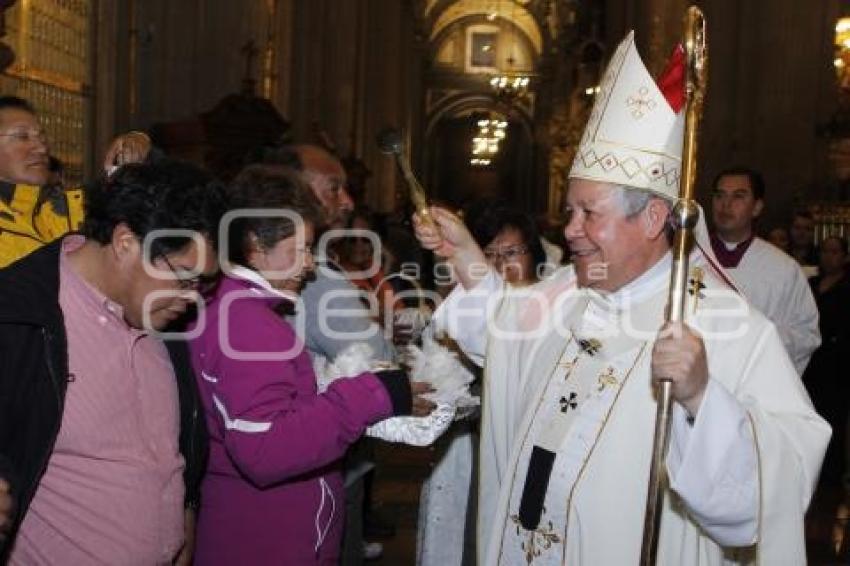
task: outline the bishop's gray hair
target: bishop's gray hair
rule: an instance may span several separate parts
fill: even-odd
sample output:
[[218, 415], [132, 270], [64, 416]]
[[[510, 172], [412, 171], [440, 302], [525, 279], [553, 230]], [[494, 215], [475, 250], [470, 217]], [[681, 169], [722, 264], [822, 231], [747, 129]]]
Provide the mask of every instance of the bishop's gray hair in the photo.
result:
[[[621, 210], [627, 219], [631, 219], [644, 211], [652, 199], [660, 199], [665, 203], [668, 209], [668, 213], [672, 210], [673, 202], [669, 199], [664, 197], [658, 193], [649, 190], [621, 185], [615, 187], [616, 198], [619, 202]], [[668, 240], [672, 242], [672, 237], [675, 229], [672, 223], [672, 219], [668, 214], [668, 220], [665, 230], [667, 234]]]
[[667, 199], [652, 191], [644, 189], [641, 189], [620, 185], [615, 186], [616, 197], [619, 202], [621, 210], [626, 218], [632, 218], [646, 209], [650, 201], [654, 198], [660, 198], [668, 204], [668, 208], [672, 208], [672, 203]]

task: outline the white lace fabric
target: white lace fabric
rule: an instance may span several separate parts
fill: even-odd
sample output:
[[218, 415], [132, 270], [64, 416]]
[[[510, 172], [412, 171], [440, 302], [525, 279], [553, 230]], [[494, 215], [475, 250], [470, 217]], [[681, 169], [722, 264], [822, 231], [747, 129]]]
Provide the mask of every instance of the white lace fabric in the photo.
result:
[[[366, 432], [368, 436], [395, 443], [402, 443], [419, 447], [430, 445], [445, 432], [454, 420], [460, 408], [462, 413], [479, 404], [478, 398], [470, 395], [469, 386], [474, 376], [466, 369], [453, 353], [425, 334], [422, 348], [408, 346], [408, 358], [411, 362], [410, 379], [416, 382], [428, 382], [435, 390], [423, 396], [438, 406], [426, 417], [402, 416], [386, 419], [369, 427]], [[375, 359], [371, 348], [365, 342], [351, 345], [332, 362], [319, 356], [313, 360], [320, 392], [325, 391], [329, 385], [338, 379], [343, 379], [369, 371], [375, 372], [397, 366]]]

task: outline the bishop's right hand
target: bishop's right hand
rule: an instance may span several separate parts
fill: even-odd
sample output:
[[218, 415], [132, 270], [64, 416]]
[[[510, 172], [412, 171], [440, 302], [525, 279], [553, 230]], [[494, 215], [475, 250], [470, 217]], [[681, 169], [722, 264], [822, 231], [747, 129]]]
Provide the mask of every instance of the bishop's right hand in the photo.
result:
[[473, 288], [489, 269], [484, 255], [460, 217], [443, 208], [437, 207], [430, 207], [430, 212], [433, 223], [427, 223], [422, 221], [418, 214], [413, 217], [414, 227], [416, 236], [424, 248], [432, 251], [437, 255], [447, 259], [453, 267], [460, 283], [464, 288], [469, 289]]
[[444, 208], [434, 206], [429, 209], [433, 223], [423, 222], [421, 216], [417, 213], [413, 215], [415, 234], [420, 243], [424, 248], [434, 252], [438, 256], [449, 259], [460, 253], [476, 248], [476, 244], [461, 218]]

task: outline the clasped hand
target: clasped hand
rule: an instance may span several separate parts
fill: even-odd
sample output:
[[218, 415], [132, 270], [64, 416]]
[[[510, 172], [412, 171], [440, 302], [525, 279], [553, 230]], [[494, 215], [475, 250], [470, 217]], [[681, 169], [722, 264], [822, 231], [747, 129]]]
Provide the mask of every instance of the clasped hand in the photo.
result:
[[690, 416], [696, 416], [702, 401], [708, 381], [708, 373], [707, 358], [704, 343], [701, 336], [682, 322], [668, 322], [661, 329], [654, 345], [651, 362], [652, 374], [655, 381], [666, 379], [672, 382], [671, 396], [684, 407]]

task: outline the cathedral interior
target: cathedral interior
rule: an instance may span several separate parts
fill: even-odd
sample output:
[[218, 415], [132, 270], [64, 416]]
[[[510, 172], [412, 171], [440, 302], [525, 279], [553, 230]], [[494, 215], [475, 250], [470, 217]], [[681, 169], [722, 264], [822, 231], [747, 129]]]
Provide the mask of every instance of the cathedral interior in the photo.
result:
[[[322, 142], [346, 159], [360, 201], [382, 212], [405, 206], [405, 189], [393, 163], [375, 145], [376, 134], [388, 126], [400, 129], [414, 170], [433, 199], [457, 205], [472, 197], [498, 195], [527, 211], [557, 220], [562, 206], [565, 177], [608, 55], [628, 30], [635, 29], [638, 47], [651, 72], [659, 73], [673, 46], [680, 41], [685, 0], [247, 0], [237, 2], [218, 0], [4, 0], [5, 26], [2, 89], [35, 102], [48, 130], [54, 154], [64, 162], [71, 180], [89, 179], [104, 148], [116, 133], [136, 129], [151, 133], [156, 144], [168, 153], [201, 162], [225, 177], [256, 148], [289, 140]], [[731, 164], [744, 164], [762, 171], [769, 189], [762, 230], [786, 221], [794, 208], [810, 207], [825, 234], [849, 221], [843, 202], [850, 199], [850, 23], [850, 5], [839, 0], [804, 2], [796, 0], [704, 0], [697, 3], [707, 15], [710, 59], [709, 84], [700, 136], [698, 193], [703, 199], [713, 174]], [[492, 137], [479, 133], [493, 123]]]
[[[96, 177], [104, 150], [118, 133], [143, 130], [163, 152], [201, 164], [225, 180], [231, 178], [247, 160], [268, 148], [294, 141], [321, 144], [344, 160], [354, 201], [384, 213], [411, 211], [407, 186], [395, 162], [380, 150], [375, 138], [387, 128], [398, 129], [414, 171], [431, 200], [457, 207], [481, 197], [499, 197], [557, 227], [562, 223], [567, 175], [609, 55], [626, 33], [635, 29], [637, 45], [651, 72], [658, 75], [682, 34], [682, 17], [690, 2], [675, 0], [0, 0], [2, 92], [27, 98], [35, 106], [51, 140], [51, 153], [63, 162], [69, 183]], [[817, 238], [850, 232], [850, 2], [845, 0], [695, 0], [708, 19], [709, 83], [699, 135], [697, 198], [706, 204], [713, 176], [731, 164], [760, 169], [767, 183], [766, 208], [758, 227], [761, 232], [788, 223], [794, 210], [808, 209], [815, 220]], [[386, 543], [383, 564], [411, 564], [414, 548], [417, 488], [430, 463], [428, 450], [380, 448], [376, 498], [398, 525], [399, 535]]]

